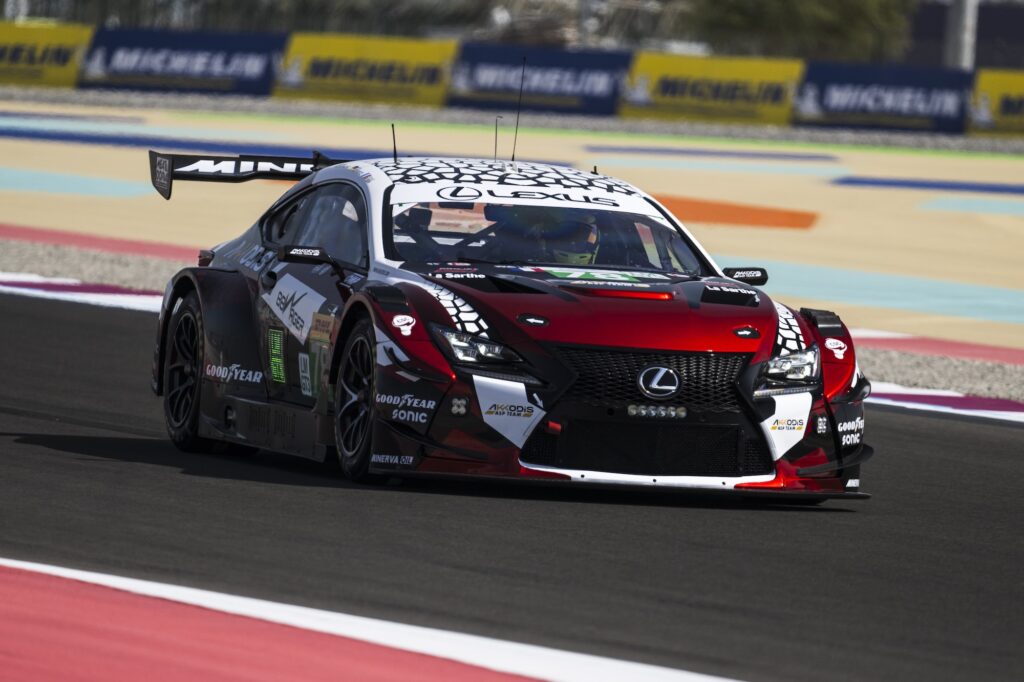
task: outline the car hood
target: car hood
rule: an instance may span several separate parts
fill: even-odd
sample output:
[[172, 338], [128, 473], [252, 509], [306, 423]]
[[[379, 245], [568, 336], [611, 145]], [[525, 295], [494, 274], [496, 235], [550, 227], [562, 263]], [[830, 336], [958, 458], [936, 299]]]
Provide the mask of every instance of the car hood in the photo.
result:
[[595, 269], [509, 266], [444, 265], [417, 273], [457, 294], [479, 312], [491, 327], [495, 327], [503, 340], [513, 343], [524, 336], [538, 342], [683, 351], [743, 352], [761, 355], [771, 353], [779, 317], [772, 299], [757, 288], [721, 277], [698, 278], [640, 271], [612, 271]]

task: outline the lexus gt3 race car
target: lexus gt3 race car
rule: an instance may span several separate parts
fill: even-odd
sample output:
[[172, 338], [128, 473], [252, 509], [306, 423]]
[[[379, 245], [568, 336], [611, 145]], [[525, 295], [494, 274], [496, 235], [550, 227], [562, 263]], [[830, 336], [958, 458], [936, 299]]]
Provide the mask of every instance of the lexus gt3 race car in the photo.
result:
[[163, 398], [169, 438], [184, 451], [210, 451], [237, 444], [320, 460], [337, 457], [344, 474], [355, 482], [414, 475], [476, 476], [700, 489], [807, 500], [868, 497], [859, 491], [860, 466], [873, 452], [864, 442], [863, 402], [871, 387], [859, 370], [848, 329], [832, 311], [787, 308], [756, 288], [768, 279], [761, 267], [719, 268], [681, 223], [653, 198], [623, 181], [569, 167], [472, 159], [402, 158], [337, 162], [314, 153], [313, 158], [191, 156], [149, 152], [153, 186], [169, 200], [175, 179], [236, 182], [260, 177], [299, 180], [242, 236], [200, 253], [198, 266], [184, 269], [170, 280], [162, 303], [153, 368], [153, 390]]

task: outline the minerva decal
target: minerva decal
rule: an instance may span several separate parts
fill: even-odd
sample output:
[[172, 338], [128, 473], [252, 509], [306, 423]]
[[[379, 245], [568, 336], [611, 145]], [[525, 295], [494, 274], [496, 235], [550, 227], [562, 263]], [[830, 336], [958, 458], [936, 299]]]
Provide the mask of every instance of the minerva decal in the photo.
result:
[[485, 423], [518, 447], [522, 448], [530, 434], [545, 414], [544, 410], [529, 401], [524, 384], [516, 382], [474, 375], [473, 379], [478, 403]]
[[300, 343], [305, 344], [311, 327], [313, 316], [326, 301], [324, 297], [289, 274], [280, 279], [272, 291], [263, 295], [263, 300], [291, 333]]
[[601, 280], [625, 282], [640, 282], [644, 280], [656, 280], [671, 281], [671, 278], [663, 274], [643, 271], [620, 271], [596, 269], [592, 270], [576, 268], [538, 267], [523, 267], [524, 270], [549, 274], [560, 279], [583, 280]]
[[810, 392], [794, 394], [774, 396], [775, 413], [760, 423], [761, 427], [768, 441], [774, 460], [778, 460], [803, 438], [810, 415], [812, 400]]

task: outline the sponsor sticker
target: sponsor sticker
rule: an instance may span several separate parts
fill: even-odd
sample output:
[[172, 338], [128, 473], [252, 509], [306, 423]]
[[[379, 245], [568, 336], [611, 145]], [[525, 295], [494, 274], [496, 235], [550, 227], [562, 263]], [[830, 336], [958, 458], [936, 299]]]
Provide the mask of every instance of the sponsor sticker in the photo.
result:
[[311, 327], [309, 333], [309, 340], [316, 342], [332, 342], [335, 337], [335, 324], [336, 318], [330, 315], [317, 313], [313, 315]]
[[310, 356], [306, 353], [298, 353], [298, 360], [301, 392], [304, 396], [313, 397], [312, 385], [310, 367]]
[[523, 383], [487, 377], [477, 376], [473, 377], [476, 394], [484, 422], [518, 447], [522, 447], [532, 431], [545, 414], [544, 410], [530, 402]]
[[825, 347], [833, 353], [836, 359], [842, 360], [849, 347], [842, 340], [835, 338], [827, 338], [824, 343]]
[[262, 371], [242, 369], [240, 365], [236, 363], [229, 366], [217, 365], [209, 363], [205, 366], [205, 373], [207, 377], [217, 379], [228, 382], [257, 383], [262, 381], [263, 375]]
[[800, 431], [804, 430], [806, 423], [804, 419], [780, 418], [772, 420], [770, 428], [773, 431]]
[[272, 291], [261, 297], [289, 331], [301, 344], [305, 344], [309, 334], [313, 316], [327, 300], [325, 298], [290, 274], [286, 274], [277, 283]]
[[392, 408], [388, 413], [391, 420], [414, 424], [427, 424], [437, 404], [435, 400], [417, 398], [411, 394], [396, 395], [379, 393], [376, 399], [378, 405]]
[[672, 281], [669, 277], [660, 273], [637, 271], [592, 270], [576, 268], [532, 267], [523, 267], [527, 271], [540, 272], [548, 274], [558, 278], [583, 281], [592, 280], [615, 282], [641, 282], [645, 280], [661, 280]]
[[412, 328], [416, 323], [416, 319], [410, 315], [400, 314], [393, 317], [392, 321], [392, 325], [400, 331], [402, 336], [410, 336], [412, 332]]
[[837, 431], [840, 435], [840, 443], [842, 447], [859, 445], [862, 439], [865, 423], [863, 417], [858, 417], [852, 420], [837, 423]]
[[464, 416], [467, 414], [468, 404], [468, 398], [453, 398], [451, 401], [451, 413], [455, 416]]
[[412, 466], [415, 462], [415, 457], [410, 455], [398, 455], [376, 454], [371, 454], [371, 463], [394, 466]]

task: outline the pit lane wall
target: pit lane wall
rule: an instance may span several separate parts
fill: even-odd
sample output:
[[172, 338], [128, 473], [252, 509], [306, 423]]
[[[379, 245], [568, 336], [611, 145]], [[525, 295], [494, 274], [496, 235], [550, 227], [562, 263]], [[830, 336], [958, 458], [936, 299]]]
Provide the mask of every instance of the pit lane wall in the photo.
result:
[[521, 81], [523, 110], [606, 116], [769, 125], [886, 129], [986, 135], [1024, 135], [1024, 71], [982, 70], [975, 72], [882, 65], [839, 64], [783, 59], [684, 56], [642, 51], [573, 50], [406, 38], [310, 33], [238, 33], [94, 28], [80, 25], [0, 23], [0, 84], [244, 94], [289, 99], [332, 99], [356, 102], [466, 107], [512, 112], [518, 100]]

